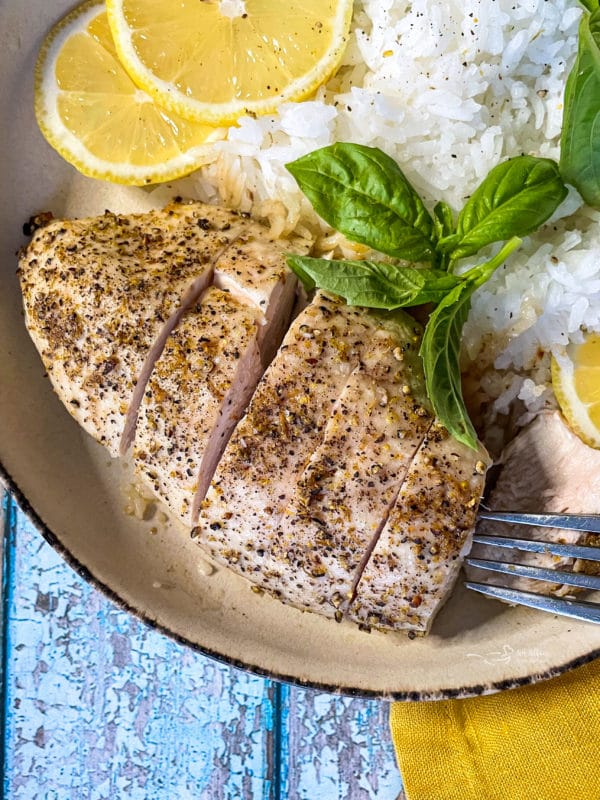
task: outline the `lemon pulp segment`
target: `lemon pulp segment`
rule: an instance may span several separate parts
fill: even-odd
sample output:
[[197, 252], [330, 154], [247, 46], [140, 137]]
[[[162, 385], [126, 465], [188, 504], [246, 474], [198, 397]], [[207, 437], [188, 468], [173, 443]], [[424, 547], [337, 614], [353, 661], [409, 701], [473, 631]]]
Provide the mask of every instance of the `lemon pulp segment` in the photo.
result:
[[571, 344], [566, 348], [565, 357], [552, 361], [552, 378], [554, 390], [562, 412], [573, 431], [592, 447], [600, 448], [600, 335], [592, 333], [587, 335], [584, 342], [580, 344]]
[[206, 161], [208, 156], [207, 143], [223, 135], [213, 127], [191, 122], [158, 107], [149, 95], [137, 88], [118, 59], [103, 3], [92, 0], [75, 9], [56, 25], [43, 44], [36, 67], [35, 111], [39, 126], [49, 143], [84, 174], [121, 183], [143, 184], [172, 179], [188, 173]]
[[333, 73], [342, 57], [348, 37], [352, 11], [352, 0], [304, 0], [300, 2], [276, 0], [223, 0], [216, 2], [157, 0], [107, 0], [109, 20], [120, 58], [133, 79], [162, 105], [190, 118], [220, 124], [231, 123], [245, 113], [266, 113], [272, 111], [283, 101], [302, 99], [310, 94]]

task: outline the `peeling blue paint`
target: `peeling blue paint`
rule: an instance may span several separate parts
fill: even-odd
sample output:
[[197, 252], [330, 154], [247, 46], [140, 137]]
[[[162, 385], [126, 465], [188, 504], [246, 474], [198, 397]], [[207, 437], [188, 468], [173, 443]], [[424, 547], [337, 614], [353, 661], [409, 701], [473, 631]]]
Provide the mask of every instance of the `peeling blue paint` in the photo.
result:
[[80, 579], [40, 537], [23, 515], [10, 504], [5, 507], [6, 521], [3, 593], [4, 623], [1, 636], [4, 647], [3, 720], [4, 796], [13, 800], [204, 800], [314, 800], [395, 800], [401, 788], [387, 727], [387, 705], [317, 693], [278, 684], [211, 661], [179, 645], [126, 614]]

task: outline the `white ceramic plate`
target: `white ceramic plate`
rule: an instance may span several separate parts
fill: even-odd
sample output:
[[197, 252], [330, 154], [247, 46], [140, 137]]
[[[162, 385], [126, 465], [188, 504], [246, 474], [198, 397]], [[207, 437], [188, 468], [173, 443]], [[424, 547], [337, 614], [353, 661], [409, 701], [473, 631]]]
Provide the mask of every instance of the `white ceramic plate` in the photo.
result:
[[423, 699], [474, 695], [542, 680], [600, 655], [600, 627], [521, 609], [513, 609], [470, 593], [459, 586], [439, 616], [429, 638], [410, 640], [402, 635], [362, 632], [285, 606], [267, 596], [254, 594], [244, 580], [222, 568], [206, 576], [197, 546], [178, 527], [165, 525], [155, 535], [149, 531], [156, 522], [141, 522], [124, 514], [123, 485], [128, 483], [127, 465], [110, 459], [106, 452], [79, 429], [54, 395], [23, 323], [14, 252], [23, 244], [22, 226], [35, 211], [51, 210], [55, 216], [100, 213], [107, 207], [124, 212], [148, 207], [148, 195], [141, 190], [117, 188], [81, 177], [50, 149], [38, 131], [33, 115], [32, 80], [35, 57], [44, 34], [72, 4], [62, 1], [5, 0], [0, 5], [0, 251], [2, 278], [0, 325], [0, 455], [3, 477], [42, 533], [78, 571], [129, 610], [167, 634], [207, 654], [265, 675], [333, 691], [402, 699]]

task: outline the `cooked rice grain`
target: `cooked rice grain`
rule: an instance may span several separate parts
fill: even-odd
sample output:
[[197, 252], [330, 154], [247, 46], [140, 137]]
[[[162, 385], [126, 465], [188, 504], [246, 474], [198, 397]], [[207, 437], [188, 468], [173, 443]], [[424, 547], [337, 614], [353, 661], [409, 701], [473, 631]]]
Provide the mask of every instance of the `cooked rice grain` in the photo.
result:
[[[276, 115], [242, 119], [214, 149], [214, 161], [192, 178], [193, 191], [200, 199], [222, 202], [266, 217], [277, 235], [302, 225], [321, 237], [319, 250], [358, 258], [365, 252], [334, 235], [319, 221], [284, 164], [315, 149], [341, 140], [380, 147], [394, 158], [430, 206], [442, 198], [457, 211], [490, 169], [503, 159], [525, 153], [558, 159], [565, 81], [575, 56], [581, 8], [572, 0], [395, 0], [371, 0], [356, 3], [351, 37], [341, 69], [310, 101], [282, 106]], [[494, 409], [501, 412], [519, 399], [531, 414], [553, 399], [549, 387], [548, 354], [580, 336], [581, 327], [600, 331], [600, 213], [581, 207], [577, 194], [572, 194], [561, 210], [562, 217], [529, 239], [476, 295], [464, 335], [464, 368], [476, 374], [484, 402], [496, 401]]]

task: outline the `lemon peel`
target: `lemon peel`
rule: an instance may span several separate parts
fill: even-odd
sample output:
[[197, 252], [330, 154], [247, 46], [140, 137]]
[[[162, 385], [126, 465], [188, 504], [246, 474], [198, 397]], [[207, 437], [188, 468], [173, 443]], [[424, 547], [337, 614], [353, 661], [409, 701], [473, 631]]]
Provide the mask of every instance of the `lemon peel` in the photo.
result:
[[41, 131], [53, 148], [85, 175], [124, 184], [140, 185], [168, 181], [188, 174], [211, 159], [210, 143], [225, 136], [226, 131], [202, 124], [191, 122], [174, 113], [159, 108], [150, 97], [136, 86], [119, 62], [112, 38], [103, 1], [90, 0], [69, 13], [55, 25], [43, 42], [35, 68], [35, 115]]
[[332, 75], [341, 60], [348, 40], [353, 6], [352, 0], [222, 0], [215, 2], [156, 0], [107, 0], [108, 17], [119, 57], [134, 81], [164, 107], [191, 119], [218, 125], [231, 124], [245, 114], [263, 114], [273, 112], [281, 103], [300, 100], [310, 95]]
[[600, 333], [586, 334], [583, 344], [568, 344], [563, 355], [552, 358], [552, 384], [561, 410], [570, 428], [587, 444], [600, 450]]

